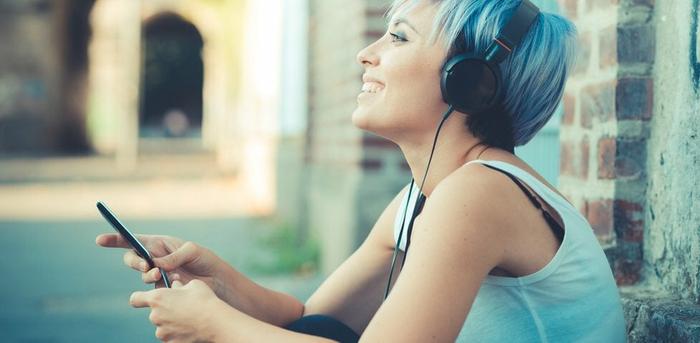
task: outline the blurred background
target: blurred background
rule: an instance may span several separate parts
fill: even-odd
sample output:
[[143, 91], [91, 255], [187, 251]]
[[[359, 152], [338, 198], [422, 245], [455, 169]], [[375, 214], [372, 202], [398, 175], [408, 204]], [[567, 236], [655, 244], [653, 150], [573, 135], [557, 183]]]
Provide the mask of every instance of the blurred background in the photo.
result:
[[[352, 127], [350, 119], [361, 84], [362, 70], [354, 59], [359, 50], [384, 34], [387, 0], [0, 0], [0, 276], [0, 333], [4, 342], [90, 342], [155, 341], [147, 310], [131, 309], [127, 299], [133, 290], [147, 289], [138, 275], [122, 265], [121, 251], [97, 248], [94, 236], [112, 230], [95, 209], [96, 200], [105, 201], [133, 232], [173, 235], [202, 244], [262, 285], [293, 294], [302, 301], [363, 241], [382, 209], [410, 179], [409, 170], [395, 144]], [[662, 190], [658, 178], [694, 169], [680, 157], [699, 154], [689, 143], [698, 127], [690, 119], [698, 106], [697, 0], [681, 1], [679, 5], [642, 0], [533, 0], [544, 11], [565, 15], [578, 25], [580, 49], [577, 64], [561, 107], [533, 141], [515, 152], [561, 190], [591, 222], [621, 286], [653, 284], [664, 290], [685, 287], [684, 299], [699, 299], [698, 275], [682, 273], [670, 263], [700, 243], [699, 234], [685, 232], [682, 225], [700, 223], [696, 215], [678, 223], [655, 219], [666, 213], [690, 211], [691, 204], [669, 209], [669, 200], [699, 185], [693, 179]], [[654, 81], [676, 87], [661, 94], [695, 101], [654, 101]], [[669, 171], [658, 166], [658, 157], [686, 166]], [[678, 120], [674, 113], [683, 113], [675, 131], [656, 131]], [[644, 301], [630, 300], [625, 306], [635, 312]], [[695, 20], [667, 21], [684, 13]], [[655, 44], [657, 33], [670, 43]], [[680, 67], [689, 78], [676, 79]], [[696, 260], [688, 268], [700, 270]]]

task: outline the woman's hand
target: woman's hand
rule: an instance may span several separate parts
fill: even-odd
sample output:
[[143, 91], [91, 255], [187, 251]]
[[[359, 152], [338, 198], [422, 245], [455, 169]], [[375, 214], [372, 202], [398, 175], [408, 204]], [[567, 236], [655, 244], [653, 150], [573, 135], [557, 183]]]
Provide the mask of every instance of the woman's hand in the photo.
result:
[[187, 242], [175, 237], [155, 235], [137, 235], [137, 237], [153, 257], [156, 268], [150, 269], [147, 262], [135, 253], [129, 244], [118, 234], [100, 234], [96, 239], [97, 244], [104, 247], [112, 247], [127, 248], [123, 258], [124, 263], [131, 268], [141, 272], [143, 281], [148, 284], [156, 282], [156, 287], [163, 287], [159, 268], [163, 269], [170, 277], [171, 281], [179, 280], [184, 284], [196, 279], [202, 281], [218, 294], [224, 290], [218, 290], [220, 283], [216, 280], [217, 271], [226, 263], [209, 250], [191, 242]]
[[195, 279], [184, 285], [179, 281], [173, 281], [171, 289], [160, 288], [144, 292], [137, 291], [131, 294], [130, 301], [131, 306], [138, 308], [147, 307], [152, 308], [148, 319], [156, 326], [155, 337], [164, 342], [211, 342], [216, 341], [220, 330], [225, 326], [219, 324], [227, 317], [225, 313], [233, 309], [219, 299], [205, 283]]
[[193, 243], [169, 236], [143, 235], [136, 235], [139, 240], [151, 254], [157, 268], [149, 269], [147, 262], [136, 254], [128, 243], [118, 234], [100, 234], [96, 239], [97, 245], [105, 247], [116, 247], [129, 249], [124, 255], [124, 264], [142, 273], [143, 281], [147, 283], [155, 283], [158, 289], [163, 287], [159, 268], [162, 268], [173, 282], [178, 281], [183, 284], [188, 284], [195, 280], [201, 281], [231, 308], [252, 317], [277, 326], [281, 326], [298, 318], [303, 311], [304, 305], [292, 296], [282, 293], [269, 290], [255, 283], [209, 250]]

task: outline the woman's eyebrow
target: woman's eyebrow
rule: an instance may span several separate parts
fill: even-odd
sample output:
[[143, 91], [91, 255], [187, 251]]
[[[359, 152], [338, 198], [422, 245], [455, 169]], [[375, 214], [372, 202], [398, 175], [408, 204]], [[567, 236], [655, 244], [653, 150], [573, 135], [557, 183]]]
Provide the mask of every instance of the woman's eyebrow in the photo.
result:
[[393, 20], [393, 25], [396, 26], [401, 23], [405, 24], [415, 32], [419, 35], [421, 34], [416, 30], [416, 29], [407, 19], [399, 17]]

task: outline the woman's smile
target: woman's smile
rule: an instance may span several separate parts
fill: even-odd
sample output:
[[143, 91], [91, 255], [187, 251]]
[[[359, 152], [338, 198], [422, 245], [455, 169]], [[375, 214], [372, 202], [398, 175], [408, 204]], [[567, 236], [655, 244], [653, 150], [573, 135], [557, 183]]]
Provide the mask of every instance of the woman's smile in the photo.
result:
[[361, 92], [358, 96], [358, 100], [365, 97], [370, 96], [376, 93], [378, 93], [384, 90], [385, 86], [382, 82], [373, 77], [363, 73], [362, 79], [363, 83], [361, 88]]

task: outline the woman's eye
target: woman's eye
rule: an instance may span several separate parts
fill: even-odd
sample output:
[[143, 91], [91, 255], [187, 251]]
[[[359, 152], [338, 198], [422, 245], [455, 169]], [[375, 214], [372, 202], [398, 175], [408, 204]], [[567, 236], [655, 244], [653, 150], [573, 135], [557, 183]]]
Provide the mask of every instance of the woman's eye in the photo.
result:
[[393, 42], [406, 42], [407, 40], [401, 36], [398, 35], [390, 32], [391, 40]]

